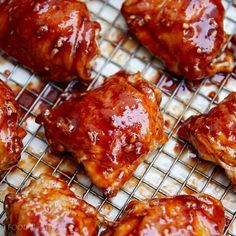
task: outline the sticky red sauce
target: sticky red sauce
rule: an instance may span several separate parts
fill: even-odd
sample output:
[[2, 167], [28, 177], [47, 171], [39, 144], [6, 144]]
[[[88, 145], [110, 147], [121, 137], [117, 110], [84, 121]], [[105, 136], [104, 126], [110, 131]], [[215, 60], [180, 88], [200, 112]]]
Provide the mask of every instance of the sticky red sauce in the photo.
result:
[[99, 54], [99, 50], [96, 41], [96, 33], [100, 30], [100, 26], [97, 22], [93, 22], [90, 18], [90, 14], [85, 3], [80, 1], [72, 0], [68, 1], [64, 0], [59, 2], [55, 0], [45, 0], [41, 1], [27, 0], [14, 0], [12, 1], [5, 1], [0, 3], [1, 18], [0, 19], [0, 47], [10, 56], [18, 60], [23, 65], [35, 72], [48, 79], [55, 81], [70, 81], [76, 78], [80, 78], [86, 81], [90, 82], [90, 63], [93, 58]]
[[43, 175], [37, 180], [32, 181], [30, 184], [17, 195], [8, 195], [6, 199], [6, 208], [7, 216], [5, 222], [7, 229], [10, 234], [20, 234], [27, 236], [35, 235], [35, 231], [39, 235], [62, 235], [66, 236], [73, 235], [86, 235], [88, 236], [97, 235], [98, 230], [98, 226], [103, 219], [104, 218], [98, 216], [97, 210], [90, 205], [76, 197], [74, 193], [69, 188], [65, 182], [60, 179], [47, 175]]
[[[109, 78], [102, 86], [89, 91], [79, 96], [74, 96], [70, 99], [62, 103], [56, 108], [40, 116], [36, 121], [45, 125], [46, 135], [53, 148], [60, 152], [70, 152], [77, 162], [82, 162], [86, 169], [90, 178], [101, 188], [110, 190], [109, 195], [115, 192], [128, 177], [133, 172], [132, 168], [142, 161], [145, 156], [158, 144], [162, 144], [166, 141], [166, 137], [163, 131], [163, 119], [159, 107], [161, 93], [154, 86], [142, 79], [141, 74], [130, 75], [122, 71]], [[113, 176], [109, 173], [115, 173]], [[75, 87], [73, 91], [77, 91]]]
[[[226, 169], [227, 166], [235, 167], [236, 165], [235, 157], [236, 153], [235, 145], [236, 143], [236, 125], [235, 121], [236, 101], [236, 92], [232, 92], [219, 104], [210, 110], [207, 114], [203, 114], [198, 116], [193, 116], [185, 122], [179, 130], [178, 135], [187, 142], [190, 142], [198, 152], [200, 157], [206, 160], [209, 160], [217, 164]], [[236, 183], [234, 178], [233, 171], [227, 169], [226, 173], [234, 185]]]
[[[202, 79], [219, 71], [226, 71], [225, 67], [218, 67], [211, 62], [217, 57], [224, 42], [224, 31], [223, 26], [224, 12], [224, 8], [221, 2], [212, 0], [206, 1], [168, 1], [149, 0], [141, 1], [132, 0], [124, 2], [121, 11], [125, 18], [130, 30], [139, 40], [142, 44], [152, 52], [152, 54], [162, 59], [168, 70], [176, 74], [184, 77], [190, 80]], [[230, 67], [227, 63], [227, 69]]]
[[4, 82], [0, 80], [0, 92], [1, 90], [0, 99], [0, 112], [1, 116], [0, 123], [0, 142], [1, 150], [0, 171], [0, 175], [4, 171], [17, 164], [19, 160], [19, 156], [21, 152], [23, 146], [22, 139], [25, 137], [26, 133], [22, 127], [18, 126], [20, 115], [20, 111], [19, 106], [15, 99], [14, 93], [12, 91]]
[[116, 236], [131, 235], [135, 236], [140, 235], [152, 236], [163, 235], [223, 235], [223, 230], [225, 226], [224, 209], [219, 201], [205, 194], [197, 196], [185, 195], [181, 195], [173, 197], [163, 198], [156, 198], [144, 201], [134, 201], [130, 202], [124, 214], [115, 225], [107, 230], [106, 233], [102, 234], [103, 236], [118, 235]]

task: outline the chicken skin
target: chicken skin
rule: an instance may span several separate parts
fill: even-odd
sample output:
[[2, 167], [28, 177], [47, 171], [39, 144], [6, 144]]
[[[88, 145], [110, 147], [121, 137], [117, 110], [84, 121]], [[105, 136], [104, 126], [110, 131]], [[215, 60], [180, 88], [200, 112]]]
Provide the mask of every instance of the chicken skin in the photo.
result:
[[201, 157], [204, 159], [212, 162], [223, 167], [226, 173], [234, 185], [236, 182], [236, 92], [232, 92], [228, 97], [224, 99], [221, 103], [212, 109], [211, 109], [209, 113], [204, 115], [199, 115], [190, 117], [181, 127], [179, 130], [179, 136], [183, 139], [192, 144], [198, 151]]
[[70, 152], [76, 161], [83, 164], [88, 175], [94, 184], [101, 188], [106, 196], [114, 196], [124, 183], [130, 178], [132, 174], [138, 166], [150, 152], [154, 151], [159, 145], [165, 143], [166, 139], [163, 129], [163, 119], [159, 107], [161, 99], [161, 95], [160, 91], [143, 79], [139, 73], [131, 75], [121, 71], [107, 79], [102, 86], [70, 99], [66, 101], [51, 111], [47, 110], [44, 114], [38, 117], [37, 122], [44, 124], [46, 136], [49, 142], [56, 151], [63, 152], [65, 151]]
[[69, 81], [77, 77], [79, 77], [86, 81], [90, 80], [89, 70], [91, 66], [91, 61], [99, 52], [96, 40], [96, 34], [100, 29], [100, 25], [96, 22], [91, 22], [89, 12], [84, 2], [76, 0], [11, 0], [0, 1], [0, 48], [4, 50], [6, 54], [13, 57], [34, 72], [51, 80], [58, 81]]
[[223, 29], [224, 9], [221, 0], [184, 0], [180, 1], [172, 0], [126, 0], [123, 5], [122, 9], [122, 13], [126, 20], [130, 31], [136, 36], [138, 40], [156, 56], [162, 59], [168, 70], [187, 79], [192, 80], [201, 79], [219, 72], [228, 72], [232, 71], [234, 65], [233, 60], [233, 56], [229, 53], [225, 53], [219, 56], [220, 51], [226, 40], [226, 36]]
[[193, 196], [189, 195], [181, 195], [173, 197], [147, 200], [140, 202], [136, 200], [132, 201], [128, 206], [124, 214], [119, 221], [109, 228], [108, 228], [106, 232], [103, 232], [102, 236], [142, 236], [146, 235], [155, 236], [200, 236], [223, 236], [223, 233], [225, 225], [224, 209], [220, 201], [207, 195]]
[[26, 134], [25, 130], [19, 126], [18, 127], [18, 123], [20, 116], [20, 108], [15, 99], [14, 95], [12, 91], [4, 82], [0, 80], [0, 125], [0, 164], [0, 175], [11, 167], [17, 164], [23, 145], [22, 140]]
[[98, 231], [98, 225], [103, 222], [103, 218], [96, 209], [84, 201], [77, 198], [73, 192], [68, 188], [67, 184], [54, 177], [46, 175], [43, 175], [37, 180], [32, 181], [30, 185], [22, 190], [18, 195], [10, 193], [6, 196], [4, 204], [7, 215], [5, 222], [7, 235], [16, 236], [44, 236], [48, 235], [53, 236], [73, 236], [77, 235], [84, 236], [96, 236]]

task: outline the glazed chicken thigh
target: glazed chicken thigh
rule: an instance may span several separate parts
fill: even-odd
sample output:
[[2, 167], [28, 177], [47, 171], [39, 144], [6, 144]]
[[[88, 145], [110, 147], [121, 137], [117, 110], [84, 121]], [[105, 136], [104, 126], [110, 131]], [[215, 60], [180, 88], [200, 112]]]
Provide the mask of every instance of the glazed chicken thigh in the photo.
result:
[[99, 52], [96, 40], [96, 32], [100, 30], [100, 25], [96, 22], [91, 22], [89, 12], [84, 2], [75, 0], [6, 0], [0, 2], [0, 48], [4, 50], [6, 54], [16, 59], [21, 63], [33, 71], [51, 80], [60, 81], [69, 81], [77, 77], [79, 77], [86, 81], [90, 79], [89, 70], [91, 65], [91, 61]]
[[98, 211], [84, 201], [77, 198], [73, 192], [68, 187], [65, 182], [63, 182], [56, 178], [51, 176], [43, 175], [37, 180], [32, 181], [29, 186], [25, 188], [17, 195], [13, 194], [9, 194], [6, 196], [4, 204], [7, 215], [5, 222], [7, 235], [16, 236], [74, 236], [78, 235], [83, 236], [96, 236], [98, 231], [98, 225], [103, 222], [103, 217], [99, 215]]
[[148, 236], [146, 235], [155, 236], [203, 236], [223, 236], [225, 224], [224, 209], [221, 202], [207, 195], [193, 196], [181, 195], [179, 196], [141, 201], [133, 200], [128, 206], [124, 214], [115, 225], [107, 229], [107, 231], [102, 233], [102, 236]]
[[230, 72], [233, 68], [233, 55], [226, 53], [219, 56], [222, 47], [227, 39], [223, 29], [224, 9], [221, 0], [184, 0], [180, 1], [172, 0], [126, 0], [123, 5], [122, 9], [122, 13], [126, 20], [130, 30], [146, 48], [147, 48], [156, 56], [162, 59], [168, 70], [189, 80], [201, 79], [204, 77], [209, 76], [218, 72]]
[[132, 75], [120, 72], [106, 80], [102, 86], [70, 99], [66, 101], [51, 111], [47, 110], [44, 114], [38, 117], [37, 122], [44, 124], [46, 136], [49, 142], [56, 151], [62, 152], [66, 151], [71, 153], [77, 162], [82, 163], [93, 183], [102, 189], [105, 195], [110, 197], [115, 195], [121, 187], [131, 176], [134, 171], [149, 153], [155, 150], [158, 146], [166, 141], [166, 136], [163, 131], [163, 119], [159, 107], [161, 99], [161, 95], [160, 91], [143, 79], [139, 73]]
[[220, 166], [224, 168], [226, 173], [233, 183], [236, 184], [236, 92], [233, 92], [218, 105], [212, 109], [210, 111], [208, 114], [202, 115], [192, 116], [180, 127], [179, 132], [180, 137], [193, 145], [199, 153], [202, 158], [206, 160], [211, 161]]
[[12, 91], [5, 83], [0, 80], [0, 138], [0, 175], [11, 167], [17, 164], [23, 145], [22, 140], [26, 134], [25, 130], [19, 126], [18, 127], [18, 123], [20, 116], [20, 108], [15, 99], [14, 95]]

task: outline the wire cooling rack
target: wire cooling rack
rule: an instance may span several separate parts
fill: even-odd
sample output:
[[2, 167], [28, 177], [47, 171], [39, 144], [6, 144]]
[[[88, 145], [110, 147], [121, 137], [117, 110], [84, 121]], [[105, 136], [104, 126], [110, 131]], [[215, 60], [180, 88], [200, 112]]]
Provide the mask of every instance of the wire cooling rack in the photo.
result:
[[[94, 19], [100, 23], [102, 27], [101, 36], [99, 42], [102, 54], [95, 62], [92, 72], [94, 79], [89, 88], [94, 87], [105, 78], [121, 69], [133, 72], [141, 71], [144, 77], [157, 85], [163, 91], [163, 97], [161, 105], [165, 120], [165, 130], [169, 137], [169, 141], [141, 164], [132, 177], [123, 187], [116, 197], [109, 199], [104, 198], [100, 190], [94, 186], [85, 174], [81, 166], [77, 166], [66, 156], [61, 156], [51, 153], [44, 135], [43, 127], [35, 123], [35, 117], [45, 109], [55, 106], [59, 102], [61, 94], [71, 92], [74, 87], [78, 87], [75, 82], [65, 85], [43, 81], [11, 60], [5, 57], [0, 57], [0, 79], [5, 80], [14, 91], [23, 111], [20, 123], [27, 131], [27, 135], [24, 141], [24, 147], [19, 165], [8, 171], [0, 181], [0, 235], [4, 235], [4, 224], [5, 214], [3, 208], [3, 201], [6, 194], [12, 192], [18, 192], [33, 178], [37, 178], [42, 172], [58, 176], [68, 182], [74, 192], [79, 196], [96, 207], [110, 219], [115, 220], [120, 216], [130, 200], [134, 198], [139, 199], [150, 198], [156, 196], [167, 196], [185, 193], [207, 193], [221, 200], [225, 208], [229, 223], [224, 234], [236, 235], [236, 188], [232, 186], [221, 168], [197, 158], [196, 152], [187, 144], [178, 138], [176, 131], [181, 121], [192, 115], [207, 112], [210, 108], [218, 103], [232, 91], [236, 91], [236, 76], [235, 71], [230, 74], [219, 74], [187, 87], [186, 82], [167, 74], [158, 60], [154, 58], [136, 41], [127, 33], [127, 27], [119, 11], [123, 0], [86, 0]], [[225, 29], [228, 34], [236, 33], [236, 9], [232, 0], [224, 0], [223, 3], [226, 10], [225, 19]], [[230, 38], [227, 45], [231, 45]]]

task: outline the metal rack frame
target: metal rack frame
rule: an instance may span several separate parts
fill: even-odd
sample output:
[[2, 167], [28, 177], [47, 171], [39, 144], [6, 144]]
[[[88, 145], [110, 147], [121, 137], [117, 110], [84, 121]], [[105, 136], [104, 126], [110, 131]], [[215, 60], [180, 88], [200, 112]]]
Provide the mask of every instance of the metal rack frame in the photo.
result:
[[[204, 161], [197, 159], [192, 160], [193, 163], [183, 160], [183, 156], [187, 149], [192, 148], [176, 135], [176, 129], [188, 111], [199, 113], [203, 112], [196, 108], [193, 104], [197, 97], [201, 97], [208, 104], [205, 112], [218, 103], [218, 98], [231, 91], [227, 85], [231, 79], [236, 81], [236, 75], [234, 72], [225, 76], [220, 83], [212, 81], [211, 84], [217, 90], [212, 98], [208, 96], [201, 91], [209, 83], [208, 79], [203, 80], [196, 88], [190, 91], [191, 95], [188, 101], [183, 100], [178, 94], [185, 82], [172, 77], [172, 81], [175, 86], [171, 92], [162, 87], [163, 81], [169, 76], [167, 72], [163, 72], [156, 84], [163, 92], [164, 103], [162, 105], [162, 112], [175, 122], [171, 128], [165, 130], [172, 141], [180, 145], [180, 150], [175, 154], [168, 153], [164, 145], [151, 157], [144, 162], [142, 171], [135, 172], [131, 181], [136, 182], [131, 189], [124, 186], [120, 192], [125, 198], [124, 202], [118, 204], [117, 202], [103, 197], [100, 191], [88, 180], [81, 180], [81, 171], [80, 167], [72, 172], [63, 171], [62, 166], [68, 162], [67, 157], [59, 158], [57, 162], [53, 163], [49, 163], [45, 158], [49, 150], [48, 144], [40, 154], [34, 152], [29, 148], [36, 139], [43, 143], [47, 143], [45, 139], [42, 135], [42, 127], [38, 126], [33, 131], [27, 128], [28, 136], [25, 142], [22, 153], [34, 161], [33, 165], [26, 168], [20, 165], [6, 172], [0, 182], [0, 191], [3, 186], [10, 191], [18, 192], [33, 178], [38, 178], [37, 170], [40, 165], [49, 170], [52, 175], [59, 175], [67, 181], [70, 186], [80, 188], [79, 196], [96, 206], [101, 211], [108, 207], [114, 214], [110, 217], [115, 220], [122, 214], [128, 203], [133, 198], [143, 199], [143, 197], [138, 194], [141, 187], [149, 191], [149, 197], [160, 196], [167, 196], [171, 194], [178, 194], [187, 192], [198, 193], [208, 192], [210, 186], [215, 186], [221, 190], [220, 196], [216, 196], [212, 192], [210, 194], [224, 201], [229, 194], [233, 195], [236, 203], [236, 196], [234, 187], [228, 181], [222, 182], [214, 176], [219, 172], [216, 166], [209, 164], [212, 168], [205, 173], [200, 168]], [[108, 65], [112, 64], [115, 67], [122, 69], [130, 70], [130, 64], [133, 59], [138, 60], [144, 64], [142, 72], [145, 77], [150, 68], [158, 71], [161, 67], [153, 57], [143, 58], [139, 56], [139, 52], [144, 49], [138, 42], [131, 52], [124, 46], [125, 41], [130, 37], [127, 32], [117, 23], [122, 19], [117, 6], [122, 0], [100, 0], [100, 7], [92, 16], [101, 23], [106, 24], [107, 30], [103, 32], [99, 41], [100, 46], [104, 43], [112, 45], [112, 50], [109, 54], [109, 56], [103, 55], [103, 63], [97, 68], [93, 70], [95, 76], [93, 81], [88, 88], [89, 89], [95, 86], [98, 81], [105, 76], [104, 71]], [[31, 82], [39, 80], [34, 75], [29, 73], [27, 78], [23, 84], [14, 79], [18, 71], [23, 69], [15, 63], [12, 67], [10, 73], [6, 74], [0, 72], [1, 78], [3, 79], [13, 87], [18, 87], [18, 93], [15, 99], [20, 101], [25, 92], [34, 98], [31, 104], [27, 107], [20, 105], [24, 113], [21, 119], [20, 124], [24, 126], [29, 117], [34, 119], [38, 112], [37, 108], [41, 102], [49, 107], [55, 107], [60, 101], [62, 93], [69, 93], [74, 83], [73, 81], [65, 87], [59, 84], [50, 82], [46, 83], [39, 92], [31, 88]], [[226, 207], [226, 214], [230, 219], [230, 223], [225, 231], [225, 235], [236, 235], [236, 209], [230, 209], [230, 207]], [[166, 155], [171, 161], [169, 167], [164, 170], [155, 164], [161, 155]], [[173, 173], [178, 164], [179, 165], [189, 170], [185, 178], [180, 179]], [[158, 172], [162, 177], [156, 185], [146, 179], [151, 170]], [[122, 66], [113, 60], [119, 50], [127, 54], [128, 58]], [[195, 188], [189, 181], [194, 175], [200, 176], [204, 180], [200, 189]], [[177, 115], [169, 111], [174, 100], [183, 107], [181, 114]], [[111, 22], [102, 16], [105, 8], [113, 10], [116, 15]], [[3, 227], [3, 221], [5, 214], [1, 209], [3, 205], [3, 200], [0, 195], [0, 235]], [[111, 29], [117, 30], [120, 34], [119, 40], [109, 40]], [[172, 182], [176, 186], [176, 190], [171, 193], [164, 189], [168, 181]], [[228, 18], [226, 13], [226, 19], [234, 25], [234, 32], [236, 32], [236, 19]], [[226, 12], [232, 7], [233, 0], [226, 0], [223, 2], [227, 3]], [[56, 91], [56, 98], [51, 99], [48, 95], [48, 90]], [[21, 176], [15, 185], [14, 180], [15, 176]]]

